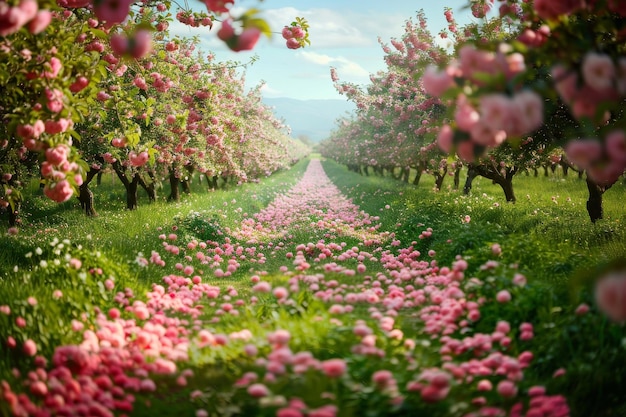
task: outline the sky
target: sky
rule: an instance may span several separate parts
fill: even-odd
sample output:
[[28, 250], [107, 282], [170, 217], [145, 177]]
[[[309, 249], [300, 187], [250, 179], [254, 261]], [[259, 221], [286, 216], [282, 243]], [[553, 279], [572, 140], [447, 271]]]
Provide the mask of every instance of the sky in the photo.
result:
[[[378, 40], [379, 36], [385, 43], [404, 34], [404, 22], [411, 17], [414, 22], [418, 10], [423, 9], [426, 15], [431, 33], [436, 34], [447, 25], [443, 14], [444, 6], [451, 7], [459, 23], [471, 21], [470, 11], [462, 7], [469, 3], [465, 0], [377, 0], [264, 0], [236, 0], [233, 14], [251, 8], [259, 8], [275, 33], [271, 39], [262, 37], [252, 52], [233, 53], [215, 36], [220, 24], [216, 22], [213, 28], [190, 28], [175, 21], [170, 26], [170, 34], [188, 37], [199, 36], [200, 40], [199, 48], [204, 52], [213, 52], [218, 61], [232, 60], [247, 63], [253, 56], [258, 59], [244, 71], [248, 89], [263, 83], [262, 93], [264, 97], [284, 97], [302, 100], [319, 99], [346, 99], [334, 89], [330, 76], [330, 68], [335, 67], [341, 81], [365, 85], [369, 84], [369, 75], [385, 69], [384, 54]], [[280, 33], [281, 29], [292, 22], [296, 16], [304, 17], [310, 26], [309, 31], [310, 46], [296, 50], [288, 49]], [[197, 10], [202, 10], [203, 3], [191, 0], [190, 5]]]

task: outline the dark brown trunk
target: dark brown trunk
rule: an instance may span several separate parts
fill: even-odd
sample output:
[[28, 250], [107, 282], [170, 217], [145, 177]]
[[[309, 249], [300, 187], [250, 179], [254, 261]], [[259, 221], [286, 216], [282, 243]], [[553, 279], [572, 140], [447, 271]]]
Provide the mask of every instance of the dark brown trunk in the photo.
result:
[[181, 180], [181, 184], [182, 190], [184, 193], [188, 195], [191, 194], [190, 180], [188, 179], [183, 179], [185, 180]]
[[155, 202], [157, 197], [155, 179], [154, 174], [150, 173], [148, 174], [151, 179], [150, 183], [146, 182], [144, 178], [140, 176], [139, 177], [139, 184], [146, 192], [150, 202]]
[[410, 168], [406, 167], [404, 167], [402, 173], [402, 178], [403, 182], [408, 183], [409, 181], [410, 172]]
[[478, 174], [493, 181], [501, 187], [504, 193], [507, 202], [515, 202], [516, 200], [513, 188], [512, 180], [518, 169], [516, 166], [505, 168], [504, 176], [496, 166], [480, 164], [475, 167]]
[[435, 180], [435, 186], [436, 190], [441, 190], [441, 188], [447, 174], [448, 169], [447, 166], [442, 169], [444, 170], [434, 172]]
[[176, 174], [174, 170], [170, 170], [169, 178], [170, 188], [170, 194], [168, 197], [168, 201], [179, 201], [180, 199], [180, 195], [179, 188], [180, 180], [176, 175]]
[[598, 220], [603, 219], [603, 195], [613, 184], [602, 186], [596, 183], [587, 176], [586, 181], [587, 186], [589, 194], [588, 200], [586, 204], [588, 214], [592, 223], [594, 223]]
[[98, 215], [95, 209], [93, 192], [89, 189], [89, 185], [93, 178], [101, 174], [101, 169], [99, 168], [90, 167], [90, 170], [88, 171], [85, 179], [79, 188], [79, 194], [78, 198], [80, 202], [82, 208], [87, 216], [91, 217], [95, 217]]
[[454, 190], [458, 190], [459, 189], [460, 181], [460, 175], [462, 167], [462, 165], [458, 164], [457, 164], [455, 168], [454, 177]]
[[465, 182], [463, 191], [464, 195], [468, 195], [470, 192], [472, 187], [472, 183], [474, 179], [478, 176], [478, 174], [474, 165], [470, 164], [468, 167], [467, 177]]
[[134, 174], [132, 180], [128, 178], [124, 168], [118, 160], [113, 165], [114, 170], [120, 180], [123, 184], [125, 188], [126, 194], [127, 210], [135, 210], [138, 206], [137, 191], [139, 179], [139, 174]]

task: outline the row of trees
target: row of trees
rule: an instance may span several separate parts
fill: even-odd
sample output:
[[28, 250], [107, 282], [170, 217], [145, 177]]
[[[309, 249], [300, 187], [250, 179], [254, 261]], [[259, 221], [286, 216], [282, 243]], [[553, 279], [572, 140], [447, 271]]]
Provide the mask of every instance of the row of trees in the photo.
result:
[[461, 165], [468, 166], [468, 179], [480, 174], [501, 185], [507, 201], [515, 201], [512, 180], [517, 173], [556, 162], [585, 173], [589, 192], [588, 211], [592, 222], [602, 218], [602, 194], [618, 181], [626, 168], [626, 142], [624, 108], [626, 77], [626, 8], [622, 2], [607, 0], [560, 2], [499, 0], [499, 9], [493, 12], [494, 0], [478, 0], [467, 3], [477, 21], [460, 28], [450, 8], [443, 9], [449, 26], [437, 35], [452, 42], [451, 48], [442, 48], [428, 29], [425, 16], [419, 12], [416, 21], [408, 20], [402, 37], [383, 45], [387, 70], [371, 76], [371, 84], [364, 89], [340, 81], [334, 69], [331, 76], [339, 92], [358, 105], [354, 118], [340, 120], [337, 128], [323, 146], [324, 154], [356, 170], [394, 171], [408, 181], [410, 167], [418, 173], [413, 182], [418, 183], [423, 172], [433, 172], [439, 185], [449, 169], [459, 171]]
[[[19, 224], [19, 209], [24, 198], [20, 188], [33, 178], [41, 178], [44, 195], [60, 203], [77, 194], [87, 214], [95, 214], [89, 183], [105, 166], [113, 169], [126, 189], [128, 209], [137, 207], [137, 189], [142, 186], [153, 200], [161, 180], [170, 181], [171, 199], [178, 199], [180, 186], [187, 187], [189, 177], [198, 172], [214, 183], [220, 178], [246, 181], [268, 175], [295, 162], [308, 152], [307, 147], [289, 137], [288, 128], [261, 102], [260, 87], [244, 92], [245, 76], [238, 71], [246, 66], [236, 62], [216, 63], [214, 55], [196, 51], [197, 39], [170, 38], [167, 28], [172, 19], [169, 2], [144, 2], [138, 4], [119, 2], [60, 1], [56, 4], [23, 0], [14, 5], [0, 4], [0, 83], [3, 93], [0, 98], [0, 208], [8, 212], [10, 225]], [[211, 26], [218, 17], [231, 25], [232, 36], [219, 35], [229, 46], [245, 49], [242, 42], [250, 42], [250, 31], [267, 32], [267, 24], [251, 11], [234, 20], [226, 6], [233, 2], [207, 2], [208, 14], [180, 10], [175, 18], [191, 26]], [[306, 27], [299, 32], [299, 41], [308, 42]], [[301, 19], [291, 27], [307, 23]], [[10, 16], [22, 16], [15, 23]], [[40, 13], [46, 16], [39, 25]]]

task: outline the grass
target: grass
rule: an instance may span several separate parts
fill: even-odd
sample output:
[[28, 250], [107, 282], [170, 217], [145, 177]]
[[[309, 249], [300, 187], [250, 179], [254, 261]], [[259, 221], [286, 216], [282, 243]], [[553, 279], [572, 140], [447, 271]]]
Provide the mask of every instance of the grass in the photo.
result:
[[[391, 231], [402, 247], [413, 245], [426, 256], [431, 250], [439, 265], [451, 265], [461, 253], [469, 263], [468, 275], [486, 277], [489, 284], [518, 272], [526, 276], [530, 284], [526, 295], [507, 306], [487, 305], [475, 331], [489, 333], [498, 320], [535, 322], [536, 335], [531, 348], [537, 359], [532, 371], [527, 374], [528, 383], [546, 383], [555, 392], [567, 392], [575, 416], [622, 416], [626, 412], [620, 389], [626, 381], [625, 330], [596, 315], [579, 318], [570, 313], [582, 301], [593, 303], [589, 280], [626, 257], [625, 211], [626, 189], [620, 182], [605, 194], [605, 219], [592, 225], [585, 212], [586, 184], [572, 176], [536, 177], [520, 175], [513, 180], [518, 203], [506, 204], [501, 190], [486, 179], [476, 178], [470, 196], [448, 188], [449, 178], [440, 192], [433, 191], [434, 179], [424, 174], [419, 188], [385, 177], [358, 175], [330, 161], [324, 161], [324, 168], [333, 182], [365, 212], [378, 216], [382, 230]], [[196, 178], [192, 194], [174, 203], [164, 201], [169, 189], [160, 189], [161, 200], [151, 203], [140, 193], [139, 209], [127, 212], [123, 188], [112, 175], [93, 188], [99, 217], [85, 218], [75, 200], [58, 206], [39, 195], [36, 184], [29, 185], [23, 225], [17, 237], [8, 235], [6, 225], [0, 225], [0, 299], [10, 302], [16, 313], [38, 324], [40, 353], [50, 356], [56, 345], [78, 342], [80, 332], [68, 331], [73, 320], [93, 321], [93, 317], [82, 317], [82, 312], [116, 306], [111, 294], [131, 288], [139, 295], [158, 283], [169, 270], [154, 266], [139, 268], [136, 257], [158, 250], [170, 266], [185, 259], [163, 251], [164, 241], [158, 236], [176, 231], [181, 248], [193, 240], [225, 240], [244, 218], [262, 210], [277, 196], [292, 187], [302, 176], [308, 162], [303, 160], [288, 171], [278, 173], [255, 184], [231, 185], [210, 193]], [[325, 304], [303, 290], [292, 306], [280, 305], [272, 296], [260, 296], [258, 305], [242, 308], [240, 316], [222, 316], [218, 324], [207, 324], [209, 331], [226, 333], [246, 328], [256, 335], [280, 328], [291, 331], [293, 351], [309, 350], [319, 359], [348, 356], [354, 338], [349, 324], [334, 325]], [[231, 385], [239, 372], [255, 369], [251, 360], [241, 355], [242, 341], [228, 349], [197, 352], [191, 356], [196, 377], [189, 384], [206, 386], [202, 403], [218, 415], [249, 412], [244, 404], [238, 409], [242, 394], [217, 388]], [[298, 243], [316, 242], [325, 237], [303, 226], [283, 241], [285, 249], [275, 250], [266, 242], [257, 246], [268, 258], [265, 264], [242, 262], [242, 267], [229, 278], [203, 277], [215, 286], [235, 289], [242, 298], [250, 296], [249, 275], [265, 272], [264, 279], [274, 286], [288, 285], [286, 276], [277, 271], [288, 262], [283, 255]], [[160, 415], [190, 412], [189, 389], [170, 382], [167, 389], [153, 396], [139, 395], [134, 415]], [[366, 381], [377, 366], [398, 366], [398, 343], [379, 335], [382, 347], [393, 360], [371, 360], [363, 364], [353, 355], [354, 378]], [[0, 379], [11, 379], [12, 367], [28, 369], [32, 362], [4, 348], [0, 353]], [[368, 397], [351, 397], [356, 416], [377, 409], [386, 410], [381, 398], [372, 394]], [[0, 315], [2, 340], [9, 334], [21, 340], [30, 335]], [[409, 315], [397, 318], [404, 334], [420, 334], [420, 320]], [[61, 263], [42, 266], [42, 260], [67, 259], [79, 257], [88, 273], [80, 272]], [[327, 273], [326, 282], [335, 278], [349, 290], [362, 283], [363, 278]], [[480, 270], [493, 257], [492, 245], [497, 243], [503, 249], [494, 272]], [[298, 379], [292, 388], [305, 398], [311, 386]], [[552, 380], [553, 370], [567, 365], [569, 378]], [[366, 306], [355, 306], [354, 315], [372, 322]], [[201, 318], [210, 321], [221, 301], [206, 308]], [[379, 264], [366, 262], [368, 274], [374, 276], [383, 269]], [[102, 283], [108, 276], [116, 285], [112, 292], [104, 291]], [[437, 351], [422, 348], [424, 364], [429, 362]], [[315, 383], [319, 389], [332, 389], [323, 378]], [[251, 341], [269, 351], [267, 342], [261, 338]], [[64, 297], [53, 299], [52, 291], [61, 287]], [[344, 238], [347, 247], [360, 245], [355, 239]], [[28, 306], [29, 295], [39, 300], [38, 306]], [[430, 227], [433, 235], [422, 239], [419, 235]], [[382, 250], [394, 250], [390, 240]], [[428, 409], [435, 415], [442, 415], [440, 409]], [[356, 260], [344, 264], [355, 268]]]

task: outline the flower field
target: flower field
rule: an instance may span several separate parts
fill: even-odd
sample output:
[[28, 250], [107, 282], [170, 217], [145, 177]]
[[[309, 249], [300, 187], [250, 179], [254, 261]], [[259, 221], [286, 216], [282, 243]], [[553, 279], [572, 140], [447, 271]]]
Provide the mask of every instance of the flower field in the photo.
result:
[[[16, 236], [3, 233], [0, 286], [0, 414], [23, 416], [80, 415], [84, 416], [161, 415], [218, 416], [618, 416], [626, 414], [622, 385], [626, 376], [626, 332], [623, 326], [623, 259], [626, 252], [622, 186], [606, 194], [604, 221], [590, 225], [584, 214], [584, 188], [575, 178], [519, 178], [518, 193], [529, 193], [516, 205], [500, 204], [493, 184], [477, 181], [469, 197], [453, 190], [433, 191], [384, 178], [359, 176], [332, 162], [312, 158], [254, 184], [246, 184], [196, 196], [160, 210], [155, 202], [137, 210], [94, 218], [72, 217], [70, 202], [57, 207], [43, 202]], [[105, 183], [94, 192], [107, 193]]]

